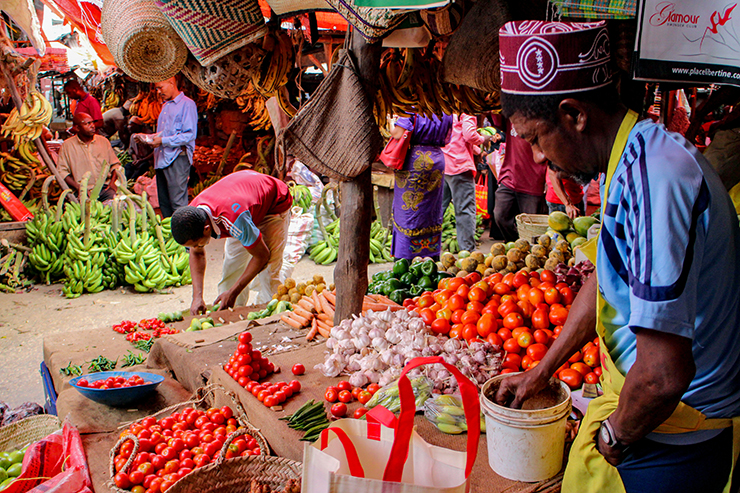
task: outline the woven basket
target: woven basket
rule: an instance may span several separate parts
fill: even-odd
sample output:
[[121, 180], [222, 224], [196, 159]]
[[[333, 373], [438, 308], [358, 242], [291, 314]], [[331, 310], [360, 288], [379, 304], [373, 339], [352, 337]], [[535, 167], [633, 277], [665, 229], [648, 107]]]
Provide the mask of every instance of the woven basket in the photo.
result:
[[[246, 413], [235, 394], [228, 391], [220, 385], [213, 384], [198, 389], [191, 400], [170, 406], [159, 411], [150, 416], [159, 419], [188, 407], [198, 407], [206, 409], [212, 406], [216, 391], [222, 392], [231, 399], [234, 409], [234, 416], [239, 424], [239, 430], [231, 434], [230, 437], [245, 433], [249, 433], [257, 441], [262, 455], [269, 455], [269, 445], [261, 432], [248, 421]], [[134, 441], [134, 448], [130, 457], [122, 469], [123, 473], [128, 471], [138, 452], [139, 444], [137, 437], [130, 434], [121, 437], [111, 450], [109, 454], [110, 460], [109, 466], [110, 480], [107, 485], [111, 490], [117, 493], [132, 493], [128, 490], [120, 489], [114, 484], [113, 479], [116, 473], [114, 459], [123, 443], [129, 440]], [[130, 424], [126, 424], [121, 428], [127, 428]], [[231, 442], [227, 439], [225, 445]], [[226, 449], [222, 447], [222, 451]]]
[[234, 99], [246, 91], [254, 73], [258, 70], [265, 53], [260, 47], [253, 43], [232, 52], [222, 57], [211, 65], [203, 67], [193, 56], [189, 56], [182, 72], [194, 85], [221, 98]]
[[223, 56], [264, 36], [268, 31], [257, 0], [156, 0], [156, 4], [167, 18], [174, 29], [180, 36], [196, 59], [204, 66], [210, 65]]
[[61, 429], [61, 423], [57, 416], [46, 414], [42, 415], [31, 416], [22, 420], [0, 428], [0, 452], [17, 450], [28, 444], [39, 440], [60, 429]]
[[532, 214], [521, 213], [515, 217], [517, 229], [520, 238], [530, 241], [534, 238], [539, 237], [547, 231], [548, 227], [548, 215]]
[[[451, 37], [443, 58], [443, 73], [444, 81], [455, 84], [464, 85], [487, 92], [499, 93], [500, 89], [499, 29], [507, 22], [512, 20], [507, 3], [500, 0], [490, 0], [488, 1], [477, 1], [469, 12], [464, 17], [459, 27]], [[476, 63], [469, 62], [476, 59]]]
[[420, 10], [419, 13], [424, 23], [434, 36], [444, 36], [449, 35], [456, 31], [460, 25], [465, 14], [463, 2], [451, 2], [445, 6], [439, 8]]
[[338, 62], [332, 65], [331, 71], [310, 99], [277, 137], [276, 170], [280, 172], [285, 168], [285, 157], [290, 153], [316, 173], [341, 181], [350, 180], [369, 167], [382, 148], [382, 140], [373, 112], [373, 101], [368, 95], [356, 71], [354, 63], [348, 51], [344, 49], [340, 53]]
[[302, 473], [302, 463], [280, 457], [264, 456], [253, 456], [233, 458], [228, 460], [223, 460], [225, 452], [231, 442], [239, 433], [238, 431], [229, 436], [224, 444], [220, 455], [216, 462], [195, 470], [173, 484], [168, 493], [230, 493], [238, 491], [251, 491], [250, 485], [253, 480], [268, 486], [274, 491], [281, 491], [291, 479], [300, 480]]
[[188, 51], [184, 43], [170, 25], [166, 18], [159, 10], [153, 0], [117, 0], [104, 2], [101, 15], [101, 24], [103, 37], [117, 65], [127, 74], [137, 80], [147, 82], [159, 82], [175, 75], [181, 70], [185, 63]]

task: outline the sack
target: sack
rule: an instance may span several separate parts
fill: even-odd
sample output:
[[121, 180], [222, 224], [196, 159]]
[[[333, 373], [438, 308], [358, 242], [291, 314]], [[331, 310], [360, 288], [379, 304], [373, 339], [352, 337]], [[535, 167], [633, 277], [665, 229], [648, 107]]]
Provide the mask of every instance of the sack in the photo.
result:
[[488, 184], [487, 173], [479, 173], [476, 182], [475, 188], [476, 210], [476, 215], [481, 215], [483, 219], [487, 219], [491, 216], [488, 213]]
[[364, 37], [371, 43], [378, 41], [391, 31], [401, 24], [411, 10], [394, 9], [363, 7], [358, 7], [353, 0], [327, 0], [327, 2], [359, 32]]
[[381, 150], [382, 140], [374, 115], [373, 100], [366, 91], [358, 75], [353, 60], [346, 48], [340, 51], [338, 62], [332, 65], [332, 69], [310, 99], [284, 129], [278, 135], [275, 155], [277, 172], [284, 172], [286, 155], [291, 154], [317, 174], [343, 181], [352, 179], [367, 169]]
[[291, 276], [296, 265], [306, 252], [311, 236], [312, 227], [314, 223], [314, 216], [312, 212], [303, 213], [299, 207], [294, 207], [291, 212], [291, 218], [287, 234], [286, 244], [283, 253], [283, 261], [280, 273], [280, 279], [281, 283]]
[[[455, 367], [444, 362], [441, 357], [414, 358], [404, 369], [399, 380], [401, 411], [398, 419], [386, 409], [378, 406], [369, 411], [367, 421], [346, 419], [336, 421], [322, 433], [319, 442], [304, 446], [303, 493], [326, 493], [335, 491], [359, 493], [380, 493], [386, 491], [397, 493], [466, 492], [468, 485], [468, 479], [477, 455], [480, 426], [480, 406], [476, 387]], [[411, 384], [406, 374], [412, 369], [425, 364], [441, 364], [455, 376], [461, 391], [468, 428], [467, 452], [459, 452], [427, 444], [414, 430], [414, 417], [416, 410]]]

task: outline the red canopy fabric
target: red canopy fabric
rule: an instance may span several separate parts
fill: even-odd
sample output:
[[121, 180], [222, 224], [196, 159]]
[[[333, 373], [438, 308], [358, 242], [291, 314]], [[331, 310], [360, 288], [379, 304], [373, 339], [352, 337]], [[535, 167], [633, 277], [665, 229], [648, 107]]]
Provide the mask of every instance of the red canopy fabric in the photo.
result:
[[101, 11], [99, 7], [92, 3], [85, 0], [43, 0], [41, 1], [54, 11], [64, 14], [66, 20], [74, 27], [85, 34], [101, 60], [107, 65], [115, 66], [112, 55], [105, 44], [102, 35], [102, 30], [100, 25]]
[[[340, 14], [333, 12], [316, 12], [317, 24], [319, 28], [324, 29], [342, 31], [346, 31], [348, 27], [348, 23]], [[264, 17], [266, 18], [270, 18], [271, 10], [269, 5], [266, 0], [259, 0], [259, 4]]]

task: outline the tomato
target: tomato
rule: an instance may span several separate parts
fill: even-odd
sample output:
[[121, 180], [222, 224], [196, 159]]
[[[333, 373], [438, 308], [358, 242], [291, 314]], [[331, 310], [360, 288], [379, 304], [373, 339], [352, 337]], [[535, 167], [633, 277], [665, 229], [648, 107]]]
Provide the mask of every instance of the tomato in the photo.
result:
[[595, 373], [599, 378], [602, 374], [602, 370], [601, 366], [598, 366], [593, 369], [593, 373]]
[[501, 338], [497, 333], [493, 332], [486, 337], [486, 341], [495, 346], [501, 347], [503, 343], [502, 339]]
[[513, 281], [515, 277], [515, 273], [508, 273], [503, 276], [501, 283], [502, 282], [506, 284], [510, 287], [513, 287]]
[[129, 480], [132, 485], [139, 485], [143, 483], [145, 475], [144, 473], [138, 470], [136, 470], [129, 473]]
[[294, 376], [295, 375], [303, 375], [305, 372], [305, 367], [304, 365], [300, 363], [295, 363], [297, 364], [294, 364], [291, 370]]
[[444, 318], [437, 318], [432, 322], [431, 327], [432, 331], [438, 334], [446, 334], [450, 333], [450, 324], [448, 320]]
[[431, 325], [434, 320], [435, 320], [436, 316], [435, 317], [435, 312], [433, 311], [429, 308], [425, 307], [419, 313], [420, 316], [426, 325]]
[[294, 394], [300, 391], [302, 387], [300, 382], [296, 380], [292, 380], [288, 385]]
[[512, 338], [507, 339], [503, 341], [503, 349], [507, 352], [516, 354], [520, 353], [522, 348], [519, 345], [516, 338], [510, 337]]
[[548, 289], [544, 293], [544, 299], [547, 304], [552, 305], [558, 303], [562, 300], [562, 296], [556, 288], [553, 287]]
[[564, 325], [568, 315], [568, 310], [563, 306], [559, 304], [553, 304], [550, 309], [549, 316], [550, 322], [554, 325]]
[[575, 370], [582, 374], [585, 377], [587, 374], [592, 372], [592, 368], [582, 362], [577, 362], [572, 364], [571, 364], [570, 368]]
[[525, 349], [529, 347], [534, 342], [534, 338], [532, 334], [528, 331], [524, 331], [517, 337], [517, 341], [518, 345]]
[[480, 313], [476, 312], [477, 311], [466, 310], [464, 314], [462, 315], [461, 319], [461, 323], [466, 324], [476, 324], [480, 317]]
[[548, 349], [546, 345], [539, 343], [535, 343], [527, 347], [527, 355], [534, 361], [539, 361], [543, 359]]
[[329, 402], [336, 402], [338, 398], [338, 394], [336, 390], [334, 389], [327, 389], [325, 393], [325, 400]]
[[597, 384], [599, 381], [599, 377], [596, 373], [592, 371], [584, 375], [584, 382], [590, 384]]
[[507, 300], [500, 305], [498, 309], [499, 314], [503, 317], [507, 315], [512, 312], [521, 313], [521, 308], [512, 300]]
[[358, 394], [357, 399], [360, 403], [364, 405], [365, 404], [371, 399], [373, 394], [366, 390], [363, 390]]
[[351, 393], [353, 398], [356, 399], [360, 392], [361, 392], [364, 390], [360, 387], [354, 387]]
[[272, 407], [278, 404], [277, 398], [273, 395], [267, 395], [263, 401], [266, 407]]
[[517, 372], [521, 367], [521, 362], [522, 358], [518, 354], [512, 353], [507, 353], [502, 364], [503, 368], [509, 368], [513, 369]]
[[138, 472], [139, 471], [146, 476], [154, 473], [154, 467], [152, 463], [150, 462], [144, 462], [137, 467]]
[[167, 446], [160, 453], [163, 458], [167, 461], [171, 460], [177, 457], [178, 453], [174, 448]]
[[461, 309], [465, 306], [466, 302], [465, 298], [457, 294], [453, 294], [448, 301], [448, 308], [454, 312]]
[[449, 338], [461, 339], [462, 338], [462, 334], [463, 324], [454, 324], [450, 329], [449, 333], [447, 334]]
[[574, 390], [581, 386], [583, 379], [583, 375], [577, 371], [569, 368], [563, 370], [558, 374], [558, 378], [564, 382], [573, 390]]
[[353, 414], [353, 418], [358, 419], [359, 419], [366, 414], [368, 410], [366, 408], [362, 407], [360, 408], [358, 408]]
[[426, 293], [421, 296], [420, 296], [418, 301], [417, 302], [417, 306], [421, 308], [425, 308], [431, 306], [434, 302], [434, 301], [433, 297], [429, 294]]
[[572, 355], [568, 360], [569, 363], [574, 363], [578, 362], [582, 360], [582, 353], [579, 351], [578, 351]]
[[442, 304], [446, 303], [449, 299], [454, 293], [454, 291], [450, 290], [443, 290], [435, 294], [433, 298], [436, 303]]
[[529, 369], [534, 361], [533, 361], [531, 357], [527, 355], [526, 355], [522, 357], [521, 366], [525, 371]]
[[594, 346], [584, 351], [583, 356], [583, 362], [587, 365], [592, 368], [599, 366], [599, 348]]
[[528, 284], [525, 284], [521, 286], [516, 290], [516, 296], [519, 301], [527, 300], [528, 298], [528, 293], [531, 288]]
[[575, 294], [571, 288], [566, 286], [567, 287], [560, 288], [559, 290], [562, 297], [562, 302], [564, 305], [568, 305], [572, 304], [575, 298]]
[[468, 296], [468, 300], [473, 301], [482, 302], [486, 300], [487, 296], [487, 292], [479, 287], [474, 287], [469, 290]]
[[493, 293], [492, 289], [492, 285], [488, 285], [490, 284], [485, 280], [481, 280], [473, 285], [473, 287], [482, 289], [485, 294], [486, 292], [486, 297], [488, 297]]
[[508, 314], [504, 317], [502, 322], [504, 327], [508, 329], [515, 329], [524, 325], [524, 319], [521, 314], [514, 312]]
[[381, 387], [377, 384], [376, 383], [372, 383], [365, 389], [368, 391], [372, 394], [374, 395]]
[[500, 328], [497, 332], [498, 334], [502, 339], [504, 341], [513, 337], [512, 332], [508, 329], [504, 328]]
[[491, 284], [495, 284], [499, 282], [502, 282], [503, 278], [503, 274], [497, 273], [496, 273], [491, 276], [490, 275], [490, 279], [489, 283]]
[[556, 275], [551, 271], [549, 270], [543, 270], [540, 274], [540, 280], [544, 282], [548, 282], [555, 283], [557, 279]]
[[120, 472], [114, 476], [114, 480], [115, 484], [118, 488], [124, 489], [128, 489], [132, 486], [127, 473]]
[[[547, 329], [538, 329], [534, 331], [533, 335], [536, 343], [547, 345], [550, 341], [550, 336], [547, 332]], [[533, 323], [533, 329], [534, 327], [534, 321]]]
[[506, 293], [512, 292], [511, 291], [510, 287], [506, 284], [502, 282], [501, 282], [494, 284], [494, 293], [501, 295], [508, 294]]
[[475, 271], [464, 277], [464, 281], [470, 286], [471, 286], [480, 281], [482, 277], [480, 273]]
[[352, 401], [353, 399], [351, 392], [347, 390], [341, 390], [338, 395], [338, 400], [343, 403], [348, 403]]
[[453, 311], [450, 321], [453, 324], [457, 324], [461, 323], [462, 319], [462, 316], [465, 312], [464, 308]]
[[505, 368], [499, 373], [503, 374], [514, 373], [521, 371], [520, 370], [518, 367], [517, 369], [511, 368]]
[[466, 341], [470, 341], [478, 337], [478, 334], [476, 325], [472, 323], [468, 323], [463, 325], [462, 332], [461, 331], [462, 338], [466, 340]]
[[155, 470], [158, 470], [163, 468], [167, 460], [162, 456], [160, 455], [154, 455], [151, 459], [151, 463]]
[[453, 277], [455, 278], [450, 278], [448, 285], [448, 289], [452, 291], [456, 291], [460, 286], [464, 284], [464, 280], [463, 279], [458, 277]]
[[264, 402], [265, 398], [271, 395], [269, 391], [270, 390], [264, 390], [260, 391], [257, 396], [257, 397], [260, 402]]
[[444, 319], [449, 321], [450, 320], [452, 315], [452, 311], [449, 308], [445, 307], [436, 312], [436, 318], [439, 319]]
[[336, 417], [340, 418], [345, 416], [347, 412], [347, 407], [345, 403], [337, 403], [333, 405], [332, 405], [330, 409], [332, 415]]
[[206, 465], [210, 462], [210, 458], [207, 454], [203, 453], [201, 454], [195, 455], [193, 458], [194, 464], [195, 462], [196, 467], [202, 467]]
[[548, 329], [550, 325], [548, 314], [544, 310], [538, 309], [532, 313], [531, 322], [532, 329], [539, 330]]
[[239, 334], [239, 342], [243, 344], [247, 344], [251, 343], [252, 340], [252, 336], [251, 332], [246, 331]]
[[340, 391], [344, 390], [349, 391], [351, 391], [353, 387], [352, 386], [348, 381], [340, 381], [336, 386], [337, 390]]
[[497, 328], [497, 324], [496, 320], [492, 314], [482, 314], [476, 324], [477, 333], [480, 337], [486, 339], [490, 334], [495, 333]]
[[470, 289], [468, 285], [464, 283], [463, 283], [456, 289], [455, 294], [461, 297], [466, 300], [468, 300], [469, 293]]

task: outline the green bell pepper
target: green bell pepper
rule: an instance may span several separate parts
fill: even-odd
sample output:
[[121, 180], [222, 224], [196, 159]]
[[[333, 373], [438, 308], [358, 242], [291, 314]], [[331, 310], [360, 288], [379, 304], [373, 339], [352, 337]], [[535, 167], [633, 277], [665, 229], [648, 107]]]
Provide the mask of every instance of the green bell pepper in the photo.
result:
[[403, 258], [396, 261], [393, 266], [392, 270], [394, 278], [399, 278], [405, 274], [409, 271], [409, 260]]
[[438, 270], [436, 263], [432, 259], [427, 259], [421, 263], [421, 272], [426, 276], [432, 276], [436, 274]]
[[408, 291], [412, 297], [420, 296], [425, 290], [422, 286], [416, 285], [417, 286], [412, 286]]
[[372, 279], [374, 282], [378, 282], [387, 281], [392, 275], [392, 271], [388, 270], [390, 271], [383, 271], [373, 274]]
[[383, 288], [383, 295], [388, 296], [393, 292], [403, 287], [402, 283], [397, 279], [390, 279], [385, 282], [385, 286]]
[[389, 298], [394, 302], [398, 304], [402, 304], [405, 299], [411, 297], [409, 290], [405, 289], [397, 289], [390, 293]]
[[417, 283], [417, 287], [418, 285], [426, 291], [432, 291], [437, 288], [437, 283], [434, 282], [431, 277], [427, 276], [423, 276]]
[[400, 277], [399, 280], [402, 283], [407, 287], [411, 286], [415, 284], [416, 284], [416, 279], [411, 272], [407, 272]]

